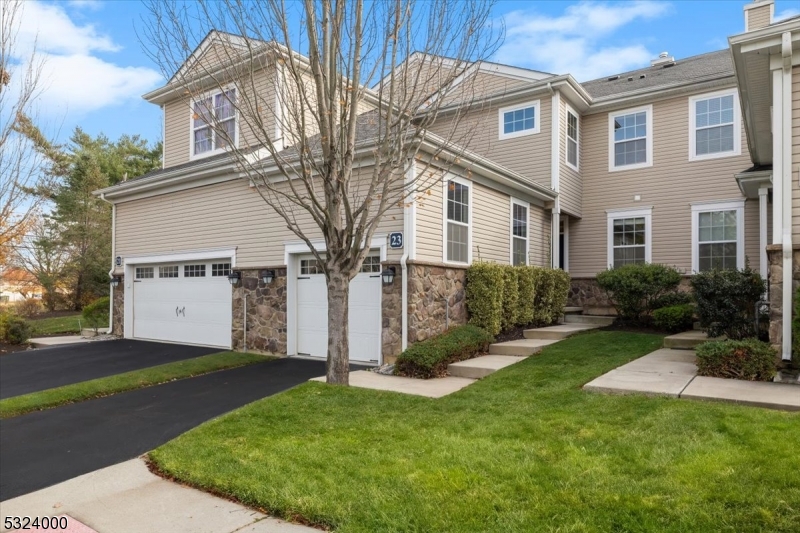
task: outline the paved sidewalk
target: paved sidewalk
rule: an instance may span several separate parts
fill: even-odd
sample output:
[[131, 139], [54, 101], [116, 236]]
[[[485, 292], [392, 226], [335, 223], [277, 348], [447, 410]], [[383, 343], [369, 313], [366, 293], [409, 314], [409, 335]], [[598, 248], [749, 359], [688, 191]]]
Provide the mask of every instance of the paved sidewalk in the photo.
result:
[[163, 479], [150, 473], [141, 457], [89, 473], [41, 490], [0, 503], [0, 531], [8, 531], [2, 524], [7, 516], [34, 517], [67, 515], [70, 526], [67, 531], [86, 533], [160, 533], [169, 532], [192, 533], [315, 533], [319, 530], [282, 521], [235, 503]]
[[[442, 378], [426, 379], [421, 379], [379, 374], [375, 372], [363, 370], [358, 370], [349, 373], [349, 385], [352, 387], [395, 392], [432, 398], [439, 398], [453, 393], [475, 382], [477, 380], [467, 378], [450, 376]], [[308, 380], [326, 383], [326, 376], [321, 376]]]
[[800, 411], [800, 386], [769, 382], [757, 382], [697, 376], [697, 368], [695, 364], [695, 352], [691, 350], [662, 348], [617, 368], [584, 385], [585, 390], [617, 394], [634, 393], [682, 398], [722, 401], [779, 410]]

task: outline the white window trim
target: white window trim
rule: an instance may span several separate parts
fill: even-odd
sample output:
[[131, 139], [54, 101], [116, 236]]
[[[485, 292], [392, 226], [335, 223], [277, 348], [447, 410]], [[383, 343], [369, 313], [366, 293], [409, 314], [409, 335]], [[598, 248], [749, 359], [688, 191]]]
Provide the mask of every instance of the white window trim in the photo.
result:
[[[197, 154], [195, 152], [195, 141], [194, 136], [195, 130], [194, 123], [195, 105], [197, 101], [211, 97], [213, 102], [214, 96], [233, 89], [237, 100], [240, 96], [237, 86], [231, 85], [223, 88], [211, 90], [194, 97], [190, 100], [189, 111], [189, 130], [190, 160], [200, 159], [220, 154], [226, 151], [226, 148], [217, 148]], [[239, 116], [238, 109], [234, 108], [234, 148], [239, 148]], [[212, 129], [212, 146], [214, 145], [216, 132], [215, 133], [213, 124], [208, 124]]]
[[[579, 171], [580, 167], [580, 151], [581, 145], [580, 141], [581, 131], [581, 117], [572, 107], [565, 103], [566, 112], [565, 119], [565, 135], [564, 140], [565, 151], [564, 156], [566, 165], [576, 171]], [[569, 134], [569, 113], [576, 117], [577, 131], [577, 138], [575, 139], [576, 145], [576, 165], [573, 165], [568, 159], [568, 143], [570, 139]]]
[[[498, 132], [500, 140], [508, 139], [540, 133], [540, 125], [541, 119], [540, 108], [540, 100], [535, 100], [515, 105], [500, 108], [498, 112]], [[534, 107], [534, 127], [531, 129], [523, 130], [511, 133], [504, 133], [504, 114], [508, 112], [524, 109], [530, 107]]]
[[[639, 107], [617, 110], [608, 114], [608, 152], [609, 172], [616, 172], [651, 167], [653, 164], [653, 105], [647, 105]], [[615, 166], [615, 162], [614, 117], [617, 116], [638, 113], [643, 111], [647, 113], [646, 136], [646, 162], [631, 165]]]
[[[468, 265], [472, 264], [473, 256], [472, 250], [473, 246], [473, 224], [474, 214], [473, 191], [474, 186], [472, 181], [448, 173], [443, 180], [443, 200], [442, 204], [443, 208], [442, 242], [443, 244], [442, 253], [443, 263], [457, 265]], [[459, 183], [468, 187], [468, 199], [469, 205], [467, 229], [468, 227], [468, 251], [466, 263], [448, 260], [447, 255], [447, 225], [449, 221], [447, 217], [447, 203], [448, 181]], [[459, 222], [454, 223], [461, 224]]]
[[[692, 96], [688, 99], [689, 123], [689, 161], [698, 161], [728, 157], [741, 155], [741, 115], [739, 103], [738, 92], [735, 88], [726, 90]], [[696, 131], [697, 133], [695, 105], [697, 101], [729, 95], [733, 95], [733, 141], [734, 147], [733, 151], [721, 152], [699, 155], [696, 154]]]
[[514, 205], [519, 205], [526, 208], [526, 212], [527, 216], [526, 225], [525, 250], [526, 250], [525, 259], [525, 265], [529, 265], [530, 248], [530, 203], [510, 197], [510, 207], [509, 230], [510, 239], [509, 260], [509, 264], [514, 265], [514, 238], [521, 238], [513, 235], [514, 221], [514, 216], [513, 209]]
[[692, 274], [699, 273], [699, 214], [704, 212], [723, 211], [735, 210], [737, 218], [737, 269], [742, 269], [745, 265], [745, 248], [744, 229], [745, 223], [744, 212], [745, 200], [731, 200], [727, 201], [705, 202], [691, 203], [692, 214], [691, 227], [692, 251]]
[[645, 218], [645, 263], [652, 263], [652, 206], [645, 208], [632, 208], [611, 210], [607, 210], [607, 260], [608, 268], [614, 268], [613, 222], [615, 219], [628, 218]]

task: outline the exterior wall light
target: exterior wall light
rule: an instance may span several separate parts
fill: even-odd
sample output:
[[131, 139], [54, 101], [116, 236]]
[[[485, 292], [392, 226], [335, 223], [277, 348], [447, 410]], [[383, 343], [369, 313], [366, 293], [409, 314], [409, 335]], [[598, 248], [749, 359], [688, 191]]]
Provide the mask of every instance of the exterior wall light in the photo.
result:
[[121, 277], [119, 276], [113, 276], [110, 281], [111, 288], [115, 288], [119, 286], [121, 282]]
[[241, 280], [241, 272], [239, 271], [231, 271], [228, 275], [228, 280], [231, 285], [234, 286]]
[[262, 270], [259, 272], [259, 276], [264, 285], [270, 285], [275, 278], [275, 270]]
[[387, 267], [381, 273], [383, 285], [386, 286], [392, 285], [395, 275], [395, 267]]

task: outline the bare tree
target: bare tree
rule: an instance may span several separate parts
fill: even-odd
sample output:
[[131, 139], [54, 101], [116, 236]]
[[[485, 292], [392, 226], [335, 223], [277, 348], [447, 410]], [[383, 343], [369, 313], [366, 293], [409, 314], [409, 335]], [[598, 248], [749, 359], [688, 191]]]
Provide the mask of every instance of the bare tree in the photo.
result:
[[40, 155], [17, 128], [21, 121], [29, 121], [31, 107], [40, 89], [42, 62], [36, 58], [35, 45], [29, 50], [24, 50], [18, 39], [23, 7], [22, 0], [0, 1], [0, 264], [5, 263], [12, 247], [30, 228], [42, 198], [29, 193], [40, 184]]
[[36, 217], [33, 221], [33, 226], [13, 249], [12, 264], [28, 272], [43, 289], [43, 303], [48, 310], [53, 311], [59, 302], [59, 294], [64, 293], [68, 282], [68, 267], [73, 258], [74, 251], [67, 246], [63, 244], [60, 237], [62, 230], [56, 222], [45, 217]]
[[[253, 182], [266, 203], [309, 248], [323, 269], [327, 282], [328, 322], [327, 382], [348, 383], [348, 285], [359, 271], [377, 227], [388, 210], [413, 200], [439, 181], [445, 158], [429, 157], [413, 174], [409, 172], [423, 143], [435, 142], [450, 154], [462, 149], [468, 139], [452, 137], [443, 139], [427, 132], [443, 107], [456, 100], [466, 104], [473, 94], [468, 81], [479, 63], [495, 51], [503, 31], [492, 24], [490, 0], [463, 1], [459, 0], [307, 0], [287, 3], [282, 0], [255, 2], [240, 0], [182, 2], [151, 0], [142, 39], [144, 47], [169, 80], [169, 85], [194, 109], [195, 126], [208, 124], [208, 142], [227, 147], [245, 176]], [[228, 121], [234, 112], [239, 120], [238, 140]], [[191, 61], [185, 63], [204, 35], [208, 36]], [[320, 233], [325, 240], [324, 250], [313, 243]], [[263, 71], [271, 67], [274, 77], [265, 83]], [[450, 132], [459, 131], [457, 112]], [[208, 91], [217, 92], [212, 103]]]

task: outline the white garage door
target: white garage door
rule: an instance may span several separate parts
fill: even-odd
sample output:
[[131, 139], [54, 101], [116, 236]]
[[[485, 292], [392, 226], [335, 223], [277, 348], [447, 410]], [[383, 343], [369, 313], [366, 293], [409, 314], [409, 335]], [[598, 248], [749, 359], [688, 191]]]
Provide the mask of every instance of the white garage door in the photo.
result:
[[218, 260], [172, 264], [140, 265], [134, 266], [133, 299], [133, 338], [156, 340], [231, 348], [232, 302], [232, 290], [227, 277], [231, 268], [230, 261]]
[[[361, 272], [350, 282], [349, 309], [349, 344], [351, 361], [378, 363], [380, 358], [381, 304], [380, 258], [378, 254], [366, 258]], [[327, 293], [325, 277], [313, 257], [301, 257], [299, 261], [299, 275], [297, 281], [297, 351], [301, 354], [327, 358]]]

